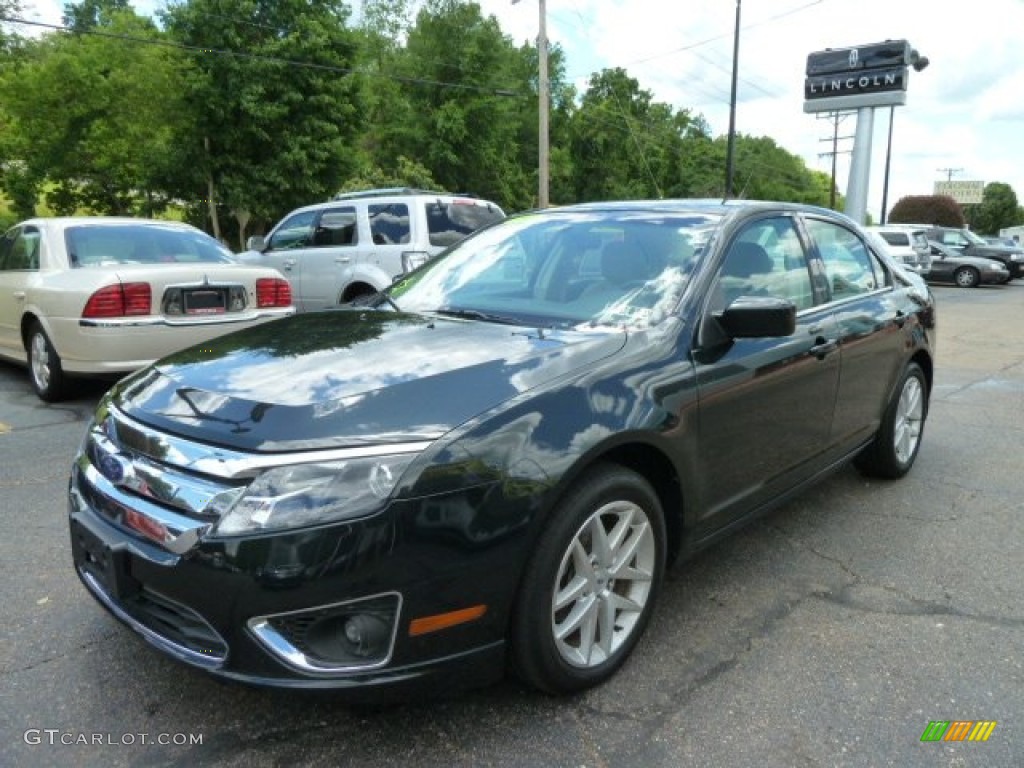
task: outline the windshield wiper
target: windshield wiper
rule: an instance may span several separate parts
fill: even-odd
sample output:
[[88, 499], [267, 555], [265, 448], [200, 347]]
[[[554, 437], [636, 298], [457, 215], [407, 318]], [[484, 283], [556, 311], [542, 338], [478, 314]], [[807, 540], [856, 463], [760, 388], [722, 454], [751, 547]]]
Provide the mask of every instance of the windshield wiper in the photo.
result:
[[464, 319], [480, 320], [486, 322], [520, 326], [525, 325], [522, 321], [516, 318], [494, 314], [472, 309], [454, 308], [440, 308], [433, 311], [436, 314]]
[[399, 312], [403, 311], [390, 295], [385, 291], [378, 291], [376, 292], [359, 296], [352, 300], [351, 306], [356, 307], [368, 306], [372, 308], [377, 308], [382, 303], [387, 303], [394, 311]]

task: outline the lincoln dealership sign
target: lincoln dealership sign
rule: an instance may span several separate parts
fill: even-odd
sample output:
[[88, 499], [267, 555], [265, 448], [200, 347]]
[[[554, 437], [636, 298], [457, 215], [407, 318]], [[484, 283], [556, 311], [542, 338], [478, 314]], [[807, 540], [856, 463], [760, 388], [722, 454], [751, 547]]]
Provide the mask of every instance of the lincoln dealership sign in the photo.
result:
[[828, 49], [810, 54], [807, 58], [804, 111], [809, 113], [905, 104], [908, 75], [908, 67], [912, 62], [913, 50], [905, 39], [848, 48]]

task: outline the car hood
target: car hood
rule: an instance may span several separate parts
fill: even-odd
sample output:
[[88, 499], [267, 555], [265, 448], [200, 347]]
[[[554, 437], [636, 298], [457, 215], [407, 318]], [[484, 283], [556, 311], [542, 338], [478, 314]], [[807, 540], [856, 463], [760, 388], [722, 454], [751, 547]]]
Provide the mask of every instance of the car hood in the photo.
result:
[[299, 315], [230, 334], [175, 354], [121, 382], [111, 393], [112, 404], [133, 418], [153, 427], [205, 442], [248, 451], [286, 451], [432, 440], [480, 413], [551, 380], [590, 365], [623, 347], [626, 332], [609, 329], [554, 331], [404, 313], [344, 310]]

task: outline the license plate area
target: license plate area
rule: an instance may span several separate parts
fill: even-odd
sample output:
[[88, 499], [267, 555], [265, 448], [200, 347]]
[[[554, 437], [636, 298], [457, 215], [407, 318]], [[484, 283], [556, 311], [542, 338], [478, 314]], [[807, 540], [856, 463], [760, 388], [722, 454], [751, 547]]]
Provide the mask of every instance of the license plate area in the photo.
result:
[[85, 527], [73, 519], [71, 523], [74, 561], [78, 567], [87, 572], [103, 586], [110, 596], [118, 600], [123, 600], [131, 597], [139, 592], [141, 584], [131, 576], [130, 555], [123, 549], [110, 547]]
[[184, 310], [186, 315], [201, 315], [222, 314], [226, 312], [227, 300], [227, 291], [222, 289], [206, 288], [197, 288], [184, 290]]

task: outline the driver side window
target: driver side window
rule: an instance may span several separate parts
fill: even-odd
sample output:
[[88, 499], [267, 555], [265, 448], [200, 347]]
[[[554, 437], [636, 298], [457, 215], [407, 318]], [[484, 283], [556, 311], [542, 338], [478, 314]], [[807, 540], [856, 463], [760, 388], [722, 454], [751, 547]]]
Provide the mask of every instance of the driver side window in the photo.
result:
[[723, 309], [740, 296], [770, 296], [787, 299], [795, 305], [798, 311], [813, 306], [814, 298], [806, 255], [792, 220], [786, 216], [758, 221], [741, 231], [728, 247], [715, 290], [715, 309]]

